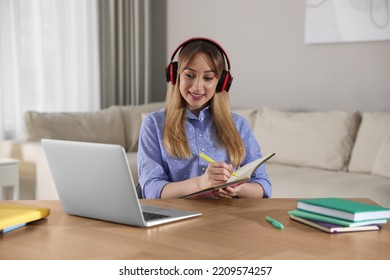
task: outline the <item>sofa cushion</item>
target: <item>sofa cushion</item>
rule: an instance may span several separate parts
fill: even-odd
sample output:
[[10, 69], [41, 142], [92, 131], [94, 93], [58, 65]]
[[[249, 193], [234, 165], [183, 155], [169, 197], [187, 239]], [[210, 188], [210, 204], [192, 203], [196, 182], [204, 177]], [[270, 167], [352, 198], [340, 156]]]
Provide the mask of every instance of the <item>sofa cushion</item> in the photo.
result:
[[157, 103], [152, 103], [144, 105], [135, 105], [121, 106], [119, 107], [121, 111], [124, 122], [125, 128], [126, 150], [129, 152], [136, 152], [138, 148], [138, 144], [139, 132], [142, 120], [142, 114], [143, 114], [159, 110], [159, 109], [164, 108], [165, 102], [155, 102]]
[[54, 112], [44, 113], [33, 111], [27, 111], [24, 115], [24, 119], [26, 127], [27, 139], [34, 141], [39, 141], [44, 138], [89, 142], [96, 142], [114, 144], [125, 145], [124, 125], [119, 108], [110, 108], [92, 112]]
[[373, 169], [374, 163], [384, 139], [388, 136], [390, 129], [390, 113], [380, 112], [366, 112], [362, 114], [362, 120], [352, 152], [348, 170], [354, 172], [371, 173]]
[[382, 177], [390, 178], [390, 133], [384, 140], [379, 150], [373, 166], [372, 174], [375, 175], [384, 176]]
[[383, 177], [367, 174], [347, 172], [338, 172], [315, 168], [299, 167], [269, 163], [266, 166], [269, 177], [272, 183], [272, 198], [304, 198], [327, 197], [354, 198], [368, 198], [384, 207], [390, 207], [390, 180]]
[[315, 112], [289, 112], [276, 110], [268, 108], [262, 108], [257, 114], [255, 122], [254, 133], [262, 148], [263, 153], [275, 152], [276, 156], [273, 158], [273, 162], [288, 165], [308, 167], [314, 167], [332, 170], [345, 170], [350, 154], [356, 133], [357, 125], [359, 120], [358, 113], [341, 111]]

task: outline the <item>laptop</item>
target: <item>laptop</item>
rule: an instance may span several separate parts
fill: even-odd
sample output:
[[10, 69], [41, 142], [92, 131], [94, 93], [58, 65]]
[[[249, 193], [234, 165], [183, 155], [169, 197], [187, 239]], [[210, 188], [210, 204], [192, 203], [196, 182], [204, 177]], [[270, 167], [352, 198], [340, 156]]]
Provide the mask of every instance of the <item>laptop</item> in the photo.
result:
[[139, 201], [124, 148], [119, 145], [46, 139], [45, 139], [41, 141], [54, 181], [64, 213], [90, 218], [139, 227], [148, 227], [198, 216], [202, 213], [144, 205]]

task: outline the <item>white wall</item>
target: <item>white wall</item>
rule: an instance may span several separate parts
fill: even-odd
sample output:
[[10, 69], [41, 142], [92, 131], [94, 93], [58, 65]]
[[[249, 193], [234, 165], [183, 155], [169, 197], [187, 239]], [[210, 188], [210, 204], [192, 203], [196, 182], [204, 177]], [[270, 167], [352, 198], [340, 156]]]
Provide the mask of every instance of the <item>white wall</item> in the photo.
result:
[[305, 0], [167, 0], [167, 64], [173, 50], [183, 41], [193, 36], [206, 36], [214, 39], [222, 45], [227, 52], [232, 65], [232, 73], [234, 80], [231, 90], [231, 99], [234, 107], [266, 106], [283, 109], [327, 110], [332, 109], [361, 110], [361, 111], [376, 110], [390, 111], [390, 41], [309, 45], [304, 45]]

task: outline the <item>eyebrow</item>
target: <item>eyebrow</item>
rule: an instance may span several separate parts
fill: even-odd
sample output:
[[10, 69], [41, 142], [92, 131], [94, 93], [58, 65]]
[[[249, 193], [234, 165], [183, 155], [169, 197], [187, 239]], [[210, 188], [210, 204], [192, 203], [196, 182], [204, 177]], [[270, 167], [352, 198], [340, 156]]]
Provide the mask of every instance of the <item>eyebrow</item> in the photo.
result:
[[[183, 70], [189, 70], [194, 72], [198, 72], [196, 70], [189, 67], [187, 67]], [[208, 70], [203, 72], [204, 73], [211, 73], [209, 72], [214, 73], [218, 72], [217, 71], [213, 70]]]

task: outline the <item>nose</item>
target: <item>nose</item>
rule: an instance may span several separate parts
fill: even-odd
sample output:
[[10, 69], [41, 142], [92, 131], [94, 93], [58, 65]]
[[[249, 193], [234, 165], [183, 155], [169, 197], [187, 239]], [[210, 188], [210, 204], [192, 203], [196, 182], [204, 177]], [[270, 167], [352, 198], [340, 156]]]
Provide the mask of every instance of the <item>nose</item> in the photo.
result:
[[203, 79], [200, 77], [199, 77], [195, 79], [192, 85], [192, 87], [197, 93], [198, 91], [198, 93], [203, 91]]

